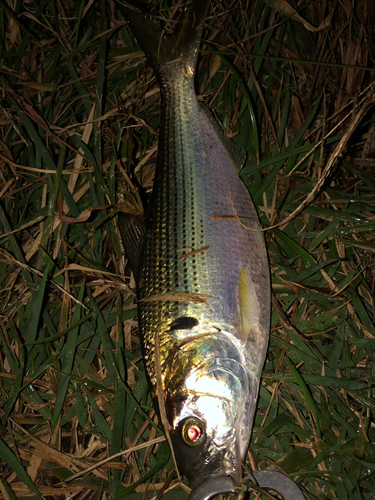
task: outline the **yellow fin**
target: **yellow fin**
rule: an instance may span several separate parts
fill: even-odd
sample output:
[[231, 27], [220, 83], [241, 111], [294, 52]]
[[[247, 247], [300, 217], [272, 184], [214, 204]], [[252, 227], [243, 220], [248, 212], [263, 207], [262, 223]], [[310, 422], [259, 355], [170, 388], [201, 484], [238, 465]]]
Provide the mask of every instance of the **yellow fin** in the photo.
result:
[[257, 336], [259, 335], [260, 319], [260, 309], [255, 287], [248, 273], [248, 269], [245, 267], [240, 271], [239, 284], [239, 301], [241, 325], [241, 338], [246, 343], [249, 341], [255, 341]]

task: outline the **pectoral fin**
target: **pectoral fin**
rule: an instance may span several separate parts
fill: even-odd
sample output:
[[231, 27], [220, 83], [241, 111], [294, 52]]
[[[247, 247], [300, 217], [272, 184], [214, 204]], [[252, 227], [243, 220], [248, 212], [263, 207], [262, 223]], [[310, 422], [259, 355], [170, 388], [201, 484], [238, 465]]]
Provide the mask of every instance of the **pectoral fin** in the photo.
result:
[[245, 343], [249, 342], [256, 341], [259, 333], [260, 321], [260, 307], [254, 284], [249, 275], [249, 270], [245, 267], [240, 271], [239, 284], [239, 301], [241, 325], [241, 338]]

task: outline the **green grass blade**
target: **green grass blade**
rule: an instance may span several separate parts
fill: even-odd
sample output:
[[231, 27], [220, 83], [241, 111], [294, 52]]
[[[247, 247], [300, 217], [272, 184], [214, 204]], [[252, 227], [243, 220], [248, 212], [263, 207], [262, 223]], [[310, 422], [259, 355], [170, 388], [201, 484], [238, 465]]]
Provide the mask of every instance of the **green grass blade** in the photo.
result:
[[19, 478], [38, 498], [42, 499], [43, 497], [35, 486], [29, 475], [27, 473], [22, 465], [13, 453], [5, 443], [4, 441], [0, 439], [0, 456], [12, 469], [16, 473]]

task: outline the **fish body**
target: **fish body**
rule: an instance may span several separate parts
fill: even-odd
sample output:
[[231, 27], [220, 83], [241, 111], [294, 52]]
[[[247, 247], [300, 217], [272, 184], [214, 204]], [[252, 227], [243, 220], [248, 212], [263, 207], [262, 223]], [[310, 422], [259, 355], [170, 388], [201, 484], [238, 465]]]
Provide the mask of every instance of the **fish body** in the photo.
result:
[[211, 115], [198, 100], [194, 87], [197, 51], [209, 0], [194, 0], [179, 29], [174, 34], [168, 35], [155, 19], [141, 14], [130, 8], [123, 8], [123, 13], [155, 71], [161, 90], [161, 119], [157, 165], [150, 214], [145, 228], [132, 229], [129, 221], [120, 222], [125, 248], [141, 247], [141, 260], [132, 259], [136, 276], [139, 318], [146, 367], [154, 399], [163, 398], [168, 428], [178, 465], [187, 477], [193, 489], [202, 488], [208, 481], [232, 478], [230, 484], [238, 486], [242, 477], [242, 463], [247, 450], [254, 418], [262, 370], [268, 346], [270, 314], [270, 282], [267, 252], [257, 213], [248, 192], [238, 174], [244, 156], [222, 133]]

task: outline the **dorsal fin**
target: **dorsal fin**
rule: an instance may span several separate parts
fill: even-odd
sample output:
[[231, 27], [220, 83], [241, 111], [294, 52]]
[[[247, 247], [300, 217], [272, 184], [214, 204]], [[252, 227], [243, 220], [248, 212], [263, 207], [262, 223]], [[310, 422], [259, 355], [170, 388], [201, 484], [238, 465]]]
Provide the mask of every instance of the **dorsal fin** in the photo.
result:
[[125, 251], [126, 256], [128, 259], [130, 267], [134, 274], [135, 280], [137, 281], [139, 274], [141, 261], [145, 245], [146, 237], [146, 230], [145, 215], [135, 215], [124, 213], [120, 213], [118, 219], [118, 225]]

